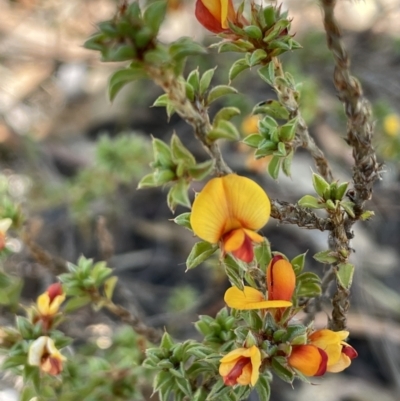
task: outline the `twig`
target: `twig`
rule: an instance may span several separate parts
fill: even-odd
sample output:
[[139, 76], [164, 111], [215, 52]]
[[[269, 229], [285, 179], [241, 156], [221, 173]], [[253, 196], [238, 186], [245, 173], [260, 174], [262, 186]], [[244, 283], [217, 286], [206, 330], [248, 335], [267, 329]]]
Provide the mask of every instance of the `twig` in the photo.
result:
[[323, 231], [332, 230], [334, 227], [332, 221], [328, 218], [323, 218], [319, 217], [310, 209], [301, 207], [297, 205], [291, 204], [288, 202], [276, 200], [271, 200], [271, 217], [278, 219], [281, 223], [286, 224], [295, 224], [302, 228], [313, 229], [317, 229]]
[[[115, 304], [97, 292], [91, 295], [93, 302], [97, 303], [101, 302], [103, 306], [107, 308], [112, 313], [121, 319], [121, 321], [131, 326], [137, 333], [145, 336], [150, 342], [158, 342], [161, 338], [162, 333], [158, 330], [147, 326], [142, 322], [140, 318], [134, 315], [125, 308], [120, 305]], [[67, 262], [61, 258], [53, 256], [34, 241], [32, 234], [28, 227], [21, 235], [21, 237], [31, 253], [33, 258], [39, 263], [55, 275], [58, 275], [65, 272], [68, 272], [67, 266]]]
[[185, 87], [173, 74], [170, 70], [147, 66], [147, 71], [156, 84], [163, 89], [174, 106], [176, 112], [189, 124], [193, 127], [196, 136], [215, 163], [215, 170], [218, 175], [224, 175], [232, 172], [223, 159], [219, 146], [215, 141], [210, 141], [206, 138], [208, 133], [212, 128], [208, 114], [202, 107], [195, 108], [193, 104], [187, 99]]
[[[279, 80], [275, 87], [279, 100], [286, 108], [290, 114], [290, 118], [297, 118], [297, 135], [298, 145], [308, 150], [313, 158], [318, 171], [321, 175], [323, 177], [329, 182], [333, 181], [333, 177], [331, 169], [321, 149], [316, 144], [313, 138], [309, 134], [308, 128], [306, 123], [300, 112], [298, 102], [295, 97], [294, 90], [285, 84], [279, 84]], [[282, 65], [279, 59], [275, 57], [273, 59], [275, 76], [285, 79], [285, 74], [283, 70]]]
[[[354, 219], [347, 218], [341, 221], [336, 231], [331, 232], [335, 250], [340, 248], [350, 250], [348, 234], [352, 226], [360, 217], [364, 210], [364, 205], [367, 200], [371, 199], [373, 183], [380, 178], [381, 166], [377, 161], [375, 151], [372, 145], [373, 125], [369, 103], [363, 94], [361, 85], [356, 78], [350, 74], [350, 60], [341, 39], [341, 33], [334, 15], [334, 8], [337, 0], [320, 0], [324, 14], [324, 25], [326, 33], [328, 47], [331, 51], [335, 60], [334, 83], [339, 95], [339, 99], [343, 102], [347, 120], [347, 142], [353, 149], [353, 156], [354, 160], [353, 175], [354, 190], [348, 193], [354, 203], [354, 211], [355, 215]], [[337, 290], [332, 302], [333, 306], [332, 319], [329, 326], [335, 330], [343, 330], [346, 325], [346, 315], [350, 305], [349, 300], [349, 290], [344, 288], [337, 283]]]

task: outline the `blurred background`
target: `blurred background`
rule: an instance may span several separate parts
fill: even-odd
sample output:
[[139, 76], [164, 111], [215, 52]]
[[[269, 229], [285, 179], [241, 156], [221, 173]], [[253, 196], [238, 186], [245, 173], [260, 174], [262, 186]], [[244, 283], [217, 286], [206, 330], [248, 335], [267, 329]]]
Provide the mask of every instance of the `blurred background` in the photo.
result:
[[[75, 263], [80, 255], [108, 262], [120, 279], [115, 295], [117, 301], [141, 316], [147, 324], [168, 330], [175, 338], [183, 340], [197, 335], [192, 324], [200, 313], [214, 315], [223, 305], [223, 293], [229, 284], [216, 259], [185, 274], [185, 261], [196, 239], [169, 220], [174, 217], [166, 206], [166, 192], [161, 189], [135, 190], [138, 182], [148, 171], [152, 157], [151, 135], [169, 141], [174, 129], [200, 162], [206, 157], [201, 147], [194, 139], [190, 127], [175, 114], [168, 120], [164, 109], [149, 107], [162, 92], [151, 81], [140, 81], [125, 87], [111, 105], [107, 96], [108, 77], [124, 63], [100, 63], [99, 54], [81, 46], [94, 30], [97, 22], [112, 18], [120, 2], [111, 0], [0, 0], [0, 196], [9, 197], [22, 205], [32, 239], [53, 255]], [[372, 221], [356, 224], [352, 262], [356, 267], [348, 326], [351, 333], [351, 344], [359, 351], [359, 357], [344, 374], [329, 374], [315, 381], [317, 387], [294, 382], [294, 390], [278, 379], [274, 380], [271, 400], [360, 401], [396, 401], [400, 393], [400, 281], [399, 258], [400, 228], [399, 200], [400, 196], [400, 5], [398, 0], [343, 1], [338, 1], [337, 14], [352, 61], [352, 71], [361, 82], [374, 111], [376, 126], [375, 147], [386, 169], [383, 180], [376, 185], [373, 199], [367, 206], [376, 213]], [[332, 82], [333, 60], [327, 49], [317, 0], [282, 2], [293, 18], [292, 31], [304, 49], [283, 56], [283, 64], [301, 84], [301, 109], [312, 134], [331, 162], [335, 177], [342, 181], [351, 180], [352, 156], [345, 142], [346, 119]], [[267, 160], [254, 162], [251, 152], [236, 143], [222, 143], [227, 162], [239, 174], [250, 176], [262, 184], [271, 197], [295, 203], [303, 195], [313, 193], [311, 178], [313, 163], [308, 154], [300, 150], [294, 159], [291, 179], [281, 176], [277, 184], [266, 173]], [[306, 268], [323, 275], [323, 266], [313, 261], [312, 254], [327, 248], [327, 234], [284, 225], [272, 219], [262, 231], [272, 243], [273, 250], [281, 251], [291, 258], [308, 250]], [[24, 278], [23, 301], [29, 303], [55, 279], [47, 269], [32, 258], [25, 245], [11, 234], [10, 245], [14, 252], [7, 262], [7, 270]], [[119, 323], [104, 313], [95, 314], [89, 308], [79, 311], [63, 330], [79, 344], [89, 343], [102, 349], [110, 348], [112, 335]], [[235, 121], [243, 135], [256, 132], [256, 121], [248, 116], [254, 104], [274, 97], [274, 93], [257, 77], [256, 70], [239, 75], [232, 84], [243, 94], [224, 98], [224, 104], [239, 107], [243, 114]], [[182, 36], [189, 36], [208, 45], [214, 40], [194, 19], [194, 2], [190, 0], [170, 0], [168, 16], [160, 35], [161, 40], [170, 41]], [[234, 54], [216, 54], [212, 50], [209, 57], [194, 57], [189, 60], [187, 71], [199, 67], [201, 72], [218, 65], [213, 83], [227, 83], [229, 66], [239, 57]], [[0, 401], [18, 401], [19, 381], [0, 376]], [[1, 306], [0, 325], [12, 324], [13, 315]], [[327, 325], [327, 314], [321, 311], [315, 325], [321, 328]], [[200, 191], [202, 184], [195, 183], [192, 189]], [[212, 115], [221, 104], [210, 109]], [[176, 214], [188, 211], [178, 208]]]

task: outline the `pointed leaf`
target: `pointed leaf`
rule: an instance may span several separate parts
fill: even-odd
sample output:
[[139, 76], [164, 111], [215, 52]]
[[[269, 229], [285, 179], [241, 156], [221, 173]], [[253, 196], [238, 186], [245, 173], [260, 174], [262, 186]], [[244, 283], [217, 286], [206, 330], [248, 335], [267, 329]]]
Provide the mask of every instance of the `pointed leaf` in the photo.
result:
[[197, 266], [206, 260], [218, 249], [218, 245], [214, 244], [210, 244], [209, 242], [204, 241], [200, 241], [194, 245], [186, 261], [187, 270], [191, 269]]

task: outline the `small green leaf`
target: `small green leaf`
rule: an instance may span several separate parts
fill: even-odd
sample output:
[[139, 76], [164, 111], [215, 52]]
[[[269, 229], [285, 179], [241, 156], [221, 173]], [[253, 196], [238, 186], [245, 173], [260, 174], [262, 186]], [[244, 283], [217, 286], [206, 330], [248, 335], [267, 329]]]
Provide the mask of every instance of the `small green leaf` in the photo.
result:
[[191, 212], [187, 212], [181, 214], [174, 219], [173, 220], [177, 225], [182, 226], [190, 230], [192, 230], [191, 224], [190, 221]]
[[240, 59], [239, 59], [234, 62], [229, 71], [229, 82], [230, 82], [235, 78], [243, 71], [249, 68], [249, 66], [244, 58]]
[[204, 72], [201, 78], [199, 86], [199, 90], [200, 96], [203, 96], [205, 94], [209, 87], [212, 79], [214, 75], [216, 67], [212, 69], [210, 69]]
[[280, 127], [279, 133], [279, 137], [282, 141], [289, 142], [293, 140], [295, 136], [297, 125], [297, 118], [294, 118], [284, 125]]
[[282, 160], [281, 157], [275, 156], [273, 156], [268, 165], [268, 172], [272, 178], [276, 180], [278, 178], [281, 160]]
[[156, 163], [157, 167], [172, 168], [174, 167], [174, 163], [172, 157], [172, 153], [170, 148], [166, 143], [159, 139], [153, 137], [152, 140], [153, 151], [155, 163]]
[[256, 246], [254, 250], [255, 256], [256, 259], [260, 269], [265, 273], [268, 265], [272, 257], [271, 249], [269, 241], [265, 238], [264, 237], [264, 241]]
[[331, 250], [325, 250], [327, 251], [322, 251], [317, 253], [312, 257], [320, 263], [329, 264], [337, 263], [338, 259], [335, 252]]
[[68, 300], [63, 309], [64, 314], [65, 313], [69, 313], [78, 309], [85, 306], [91, 302], [91, 299], [89, 295], [85, 295], [85, 296], [74, 297]]
[[174, 341], [173, 341], [171, 336], [166, 332], [164, 332], [164, 333], [161, 340], [160, 347], [168, 351], [171, 350], [174, 344]]
[[154, 173], [150, 173], [152, 174], [148, 174], [142, 178], [138, 184], [138, 187], [136, 188], [141, 189], [146, 188], [153, 187], [157, 186], [157, 184], [154, 177]]
[[195, 42], [190, 38], [186, 37], [183, 37], [170, 44], [169, 52], [172, 58], [176, 60], [181, 60], [181, 59], [191, 55], [195, 55], [208, 54], [205, 48], [199, 44]]
[[[175, 180], [176, 176], [174, 172], [169, 169], [158, 169], [152, 174], [155, 185], [156, 186], [160, 186], [165, 185], [165, 184]], [[141, 183], [142, 182], [138, 183], [141, 184]]]
[[325, 208], [325, 204], [324, 203], [320, 203], [318, 199], [310, 195], [305, 195], [297, 202], [299, 206], [315, 209]]
[[[224, 131], [225, 133], [224, 138], [228, 139], [229, 140], [238, 140], [240, 136], [240, 135], [235, 125], [233, 124], [229, 121], [224, 120], [220, 120], [218, 126], [215, 128], [219, 131]], [[210, 139], [213, 139], [211, 134], [207, 135]]]
[[147, 26], [152, 30], [153, 34], [157, 34], [159, 30], [161, 24], [164, 20], [167, 8], [167, 1], [155, 1], [150, 4], [146, 9], [143, 15], [143, 19]]
[[247, 136], [241, 141], [245, 144], [249, 146], [254, 148], [258, 148], [258, 147], [263, 139], [263, 138], [261, 135], [257, 134], [252, 134]]
[[214, 161], [212, 160], [208, 160], [191, 167], [189, 167], [187, 171], [192, 178], [196, 180], [202, 180], [208, 176], [213, 171], [214, 167]]
[[262, 374], [260, 374], [260, 376], [255, 386], [256, 391], [258, 395], [259, 400], [265, 401], [269, 401], [271, 393], [270, 383], [266, 376]]
[[336, 273], [337, 278], [340, 285], [346, 289], [350, 289], [352, 284], [354, 272], [354, 267], [352, 264], [346, 263], [342, 263], [338, 265], [338, 269]]
[[291, 167], [294, 154], [293, 149], [289, 152], [289, 153], [284, 159], [282, 165], [282, 170], [286, 176], [291, 177]]
[[162, 94], [155, 100], [152, 106], [155, 107], [165, 107], [168, 105], [169, 101], [168, 95], [166, 94]]
[[114, 276], [110, 276], [104, 283], [104, 292], [107, 299], [111, 300], [118, 280], [118, 277]]
[[171, 211], [174, 212], [177, 205], [181, 205], [190, 208], [191, 205], [190, 202], [187, 191], [188, 191], [189, 185], [184, 179], [181, 179], [171, 188], [167, 196], [167, 203]]
[[337, 186], [335, 197], [336, 200], [342, 200], [342, 199], [346, 192], [349, 184], [348, 182], [344, 182]]
[[243, 279], [243, 270], [241, 267], [240, 262], [239, 262], [234, 258], [230, 255], [226, 255], [226, 256], [223, 262], [225, 269], [225, 271], [231, 284], [235, 286], [241, 290], [243, 290], [244, 286]]
[[263, 35], [261, 30], [258, 26], [254, 25], [249, 25], [243, 28], [243, 29], [246, 34], [252, 39], [259, 40], [261, 40]]
[[325, 181], [326, 180], [319, 175], [314, 173], [313, 172], [312, 179], [313, 185], [316, 192], [320, 197], [323, 197], [325, 192], [330, 189], [330, 187], [329, 183]]
[[174, 132], [171, 139], [171, 151], [172, 159], [174, 163], [178, 163], [180, 161], [184, 161], [187, 166], [193, 166], [197, 163], [194, 157], [190, 151], [185, 147], [175, 132]]
[[109, 87], [109, 95], [110, 101], [113, 101], [116, 96], [121, 89], [127, 84], [134, 81], [147, 77], [147, 75], [143, 68], [138, 66], [134, 68], [129, 68], [116, 71], [110, 78]]
[[199, 90], [200, 80], [200, 76], [198, 68], [190, 72], [189, 76], [188, 74], [187, 83], [188, 83], [192, 86], [193, 90], [197, 93]]
[[285, 357], [273, 357], [272, 360], [272, 367], [275, 373], [284, 381], [289, 382], [287, 383], [292, 383], [293, 379], [294, 379], [294, 375], [291, 371], [286, 368], [287, 362]]
[[296, 276], [301, 273], [304, 268], [305, 260], [306, 255], [308, 251], [304, 253], [297, 256], [291, 260], [291, 263], [295, 272]]
[[374, 215], [375, 217], [375, 213], [374, 212], [369, 210], [370, 211], [366, 211], [361, 214], [360, 218], [363, 222], [364, 221], [371, 219]]
[[216, 114], [213, 120], [213, 124], [214, 126], [218, 126], [219, 121], [224, 120], [229, 120], [238, 115], [240, 115], [241, 111], [238, 108], [234, 107], [224, 107], [219, 110]]
[[263, 9], [263, 14], [266, 25], [268, 28], [272, 27], [276, 20], [275, 13], [275, 7], [273, 6], [268, 6]]
[[210, 244], [210, 243], [205, 241], [201, 241], [196, 243], [192, 249], [186, 261], [187, 270], [191, 269], [197, 266], [206, 260], [218, 249], [218, 245], [214, 244]]
[[226, 85], [219, 85], [214, 87], [210, 90], [210, 91], [207, 97], [207, 102], [208, 106], [210, 104], [219, 98], [223, 96], [234, 94], [237, 94], [238, 92], [236, 89], [230, 86]]
[[267, 83], [272, 86], [274, 86], [275, 76], [274, 66], [272, 62], [269, 63], [269, 64], [258, 69], [258, 71], [257, 71], [261, 79], [265, 81]]
[[349, 201], [341, 201], [340, 204], [341, 206], [346, 212], [350, 217], [355, 218], [354, 205], [355, 205], [353, 202]]
[[267, 54], [264, 50], [260, 49], [256, 49], [251, 55], [249, 62], [250, 67], [252, 67], [259, 64], [261, 61], [267, 58]]

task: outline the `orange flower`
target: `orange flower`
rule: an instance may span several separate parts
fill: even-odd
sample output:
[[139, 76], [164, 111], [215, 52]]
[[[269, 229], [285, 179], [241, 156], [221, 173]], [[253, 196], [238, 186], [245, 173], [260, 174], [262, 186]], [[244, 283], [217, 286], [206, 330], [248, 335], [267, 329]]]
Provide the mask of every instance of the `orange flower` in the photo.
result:
[[232, 0], [197, 0], [196, 4], [195, 15], [198, 21], [208, 30], [214, 33], [220, 33], [229, 31], [229, 26], [228, 21], [234, 22], [236, 19], [236, 13], [233, 6]]
[[328, 356], [326, 352], [316, 346], [312, 345], [294, 345], [292, 348], [292, 352], [288, 358], [288, 362], [290, 366], [298, 370], [302, 373], [307, 376], [321, 376], [326, 372], [327, 368]]
[[236, 287], [232, 287], [228, 289], [225, 293], [224, 299], [227, 305], [231, 308], [240, 310], [263, 309], [286, 307], [290, 307], [292, 303], [286, 300], [266, 300], [263, 294], [257, 290], [251, 287], [245, 286], [244, 287], [243, 291]]
[[45, 336], [41, 336], [33, 342], [29, 348], [28, 357], [28, 363], [33, 366], [38, 366], [42, 371], [51, 375], [58, 375], [63, 370], [62, 363], [66, 359], [57, 349], [53, 341], [50, 337]]
[[225, 385], [232, 386], [237, 384], [254, 386], [258, 380], [259, 376], [259, 370], [261, 363], [261, 354], [259, 349], [254, 345], [250, 348], [239, 348], [232, 351], [223, 357], [220, 362], [219, 373], [223, 378]]
[[66, 295], [63, 292], [62, 287], [60, 283], [55, 283], [50, 285], [45, 293], [41, 294], [37, 299], [37, 307], [40, 315], [46, 317], [55, 315], [58, 311], [60, 306], [65, 299]]
[[305, 375], [310, 376], [318, 376], [324, 374], [326, 371], [331, 372], [341, 372], [351, 364], [351, 360], [358, 356], [355, 349], [343, 341], [350, 333], [346, 331], [342, 331], [336, 332], [326, 329], [313, 332], [309, 337], [310, 344], [304, 345], [296, 345], [292, 347], [292, 352], [288, 359], [288, 364], [297, 369]]
[[275, 255], [271, 260], [268, 266], [267, 271], [267, 277], [268, 299], [271, 300], [284, 300], [291, 301], [293, 294], [296, 284], [296, 277], [292, 266], [290, 262], [289, 262], [280, 255]]
[[263, 237], [255, 232], [266, 224], [270, 215], [270, 200], [262, 188], [250, 179], [233, 174], [232, 174], [210, 180], [196, 198], [193, 204], [191, 216], [191, 225], [195, 234], [202, 239], [214, 244], [221, 242], [223, 252], [231, 252], [235, 257], [248, 263], [252, 261], [254, 257], [253, 242], [259, 243], [263, 241]]
[[351, 360], [357, 357], [358, 355], [356, 350], [345, 342], [344, 341], [349, 335], [349, 331], [342, 331], [336, 332], [326, 329], [313, 332], [309, 337], [311, 343], [326, 352], [328, 356], [327, 371], [335, 373], [340, 372], [347, 368], [351, 364]]

